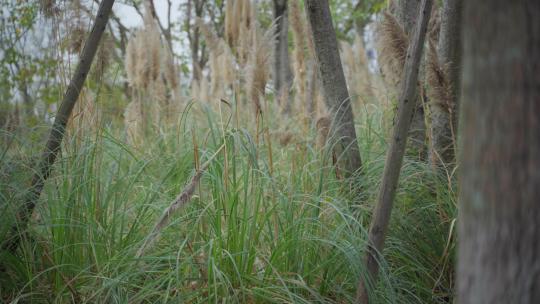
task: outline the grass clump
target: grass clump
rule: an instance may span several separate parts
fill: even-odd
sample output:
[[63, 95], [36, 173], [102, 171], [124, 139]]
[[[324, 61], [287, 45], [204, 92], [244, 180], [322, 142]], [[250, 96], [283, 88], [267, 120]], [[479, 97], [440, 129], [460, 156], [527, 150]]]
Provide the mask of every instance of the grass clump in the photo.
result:
[[[1, 259], [4, 269], [0, 276], [0, 296], [3, 301], [18, 303], [325, 303], [347, 303], [353, 301], [357, 283], [364, 271], [362, 262], [371, 212], [382, 172], [386, 145], [382, 121], [385, 115], [382, 110], [375, 107], [358, 114], [362, 153], [365, 160], [363, 175], [357, 179], [363, 190], [362, 197], [353, 196], [344, 182], [336, 178], [329, 150], [316, 148], [316, 131], [313, 127], [282, 145], [268, 130], [278, 130], [279, 118], [262, 117], [256, 130], [242, 119], [230, 123], [226, 113], [199, 104], [187, 108], [178, 121], [140, 145], [126, 144], [126, 134], [121, 128], [103, 127], [83, 137], [74, 137], [63, 146], [63, 154], [45, 188], [34, 216], [20, 248], [15, 254], [3, 253]], [[453, 289], [453, 227], [456, 210], [454, 193], [447, 188], [447, 181], [436, 176], [427, 165], [408, 160], [405, 165], [384, 257], [381, 278], [374, 293], [375, 303], [449, 303]], [[30, 144], [18, 140], [0, 151], [1, 176], [0, 180], [2, 239], [13, 220], [11, 211], [22, 201], [32, 167], [32, 157], [21, 157], [40, 150]], [[211, 162], [192, 198], [185, 208], [172, 215], [156, 243], [137, 259], [136, 254], [162, 212], [190, 180], [194, 171], [223, 145], [224, 147]]]

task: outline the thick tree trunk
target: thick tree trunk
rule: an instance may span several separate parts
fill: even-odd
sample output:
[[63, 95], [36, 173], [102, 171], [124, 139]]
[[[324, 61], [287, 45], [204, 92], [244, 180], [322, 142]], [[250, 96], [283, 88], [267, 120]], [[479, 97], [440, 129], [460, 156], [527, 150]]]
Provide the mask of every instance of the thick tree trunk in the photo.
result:
[[370, 229], [366, 257], [366, 268], [369, 276], [366, 281], [363, 277], [360, 281], [357, 293], [357, 302], [365, 304], [369, 303], [368, 290], [369, 282], [373, 286], [379, 272], [378, 255], [383, 252], [385, 238], [389, 222], [399, 178], [402, 163], [408, 136], [408, 132], [414, 115], [415, 105], [414, 101], [417, 94], [417, 85], [425, 38], [432, 7], [433, 0], [423, 0], [418, 15], [418, 22], [414, 31], [407, 53], [404, 70], [402, 77], [399, 99], [399, 106], [396, 121], [391, 139], [384, 170], [383, 177]]
[[274, 0], [274, 19], [276, 23], [276, 41], [274, 51], [274, 85], [276, 94], [280, 100], [286, 100], [287, 104], [283, 105], [286, 113], [290, 112], [290, 104], [291, 98], [284, 98], [283, 94], [288, 94], [290, 83], [290, 78], [291, 72], [290, 67], [288, 47], [288, 23], [287, 0]]
[[85, 43], [78, 65], [64, 96], [54, 122], [40, 162], [35, 174], [32, 179], [30, 190], [24, 203], [19, 209], [17, 215], [17, 223], [13, 226], [10, 238], [2, 244], [2, 248], [12, 251], [16, 250], [20, 241], [20, 235], [25, 229], [38, 200], [45, 182], [49, 175], [58, 153], [65, 133], [65, 128], [75, 104], [82, 89], [90, 68], [103, 33], [106, 28], [107, 23], [115, 0], [103, 0], [99, 6], [96, 18], [92, 29]]
[[[409, 142], [408, 155], [414, 156], [419, 159], [425, 159], [427, 154], [426, 147], [426, 128], [424, 110], [421, 96], [417, 95], [414, 100], [415, 104], [414, 115], [412, 119], [409, 134], [410, 141]], [[398, 0], [396, 11], [396, 16], [399, 22], [402, 26], [407, 36], [412, 37], [416, 22], [420, 5], [420, 0]]]
[[460, 197], [458, 263], [458, 302], [462, 304], [475, 303], [538, 303], [540, 296], [540, 20], [540, 2], [536, 0], [504, 0], [482, 1], [464, 1], [463, 24], [463, 63], [460, 128]]
[[[441, 164], [451, 168], [455, 161], [455, 151], [458, 115], [458, 98], [460, 90], [460, 74], [461, 46], [462, 0], [445, 0], [443, 4], [441, 22], [441, 28], [438, 45], [438, 55], [439, 63], [445, 73], [449, 86], [449, 99], [445, 101], [431, 101], [431, 118], [432, 140], [430, 158], [433, 165]], [[436, 104], [441, 102], [445, 104]]]
[[339, 53], [339, 49], [330, 11], [327, 0], [306, 0], [305, 3], [306, 14], [309, 21], [316, 52], [315, 56], [321, 79], [326, 104], [333, 118], [331, 133], [332, 137], [336, 142], [334, 146], [335, 153], [338, 157], [338, 168], [348, 176], [360, 169], [362, 164], [354, 124], [354, 118]]

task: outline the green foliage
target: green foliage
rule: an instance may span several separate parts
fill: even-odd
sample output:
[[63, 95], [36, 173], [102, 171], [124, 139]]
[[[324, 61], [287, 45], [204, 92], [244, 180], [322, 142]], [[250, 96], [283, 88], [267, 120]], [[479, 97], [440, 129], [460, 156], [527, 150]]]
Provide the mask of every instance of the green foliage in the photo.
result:
[[49, 94], [56, 84], [51, 84], [50, 80], [56, 76], [53, 70], [57, 65], [57, 60], [47, 52], [43, 52], [42, 46], [34, 45], [31, 36], [37, 32], [41, 35], [45, 35], [39, 28], [39, 3], [35, 1], [24, 1], [0, 0], [0, 99], [0, 106], [9, 107], [5, 104], [19, 102], [27, 113], [32, 113], [37, 99], [43, 100], [45, 103], [50, 102], [53, 97]]
[[[74, 301], [82, 303], [200, 303], [216, 302], [239, 303], [341, 303], [353, 301], [357, 280], [364, 272], [362, 263], [371, 208], [376, 196], [384, 162], [386, 146], [382, 121], [385, 117], [382, 110], [359, 113], [358, 131], [365, 167], [359, 182], [363, 190], [361, 198], [354, 196], [344, 182], [335, 178], [327, 153], [317, 151], [312, 145], [313, 130], [309, 131], [301, 143], [280, 147], [277, 143], [259, 139], [245, 126], [231, 127], [226, 116], [221, 116], [204, 107], [194, 106], [178, 123], [138, 148], [126, 146], [122, 130], [108, 127], [68, 141], [41, 198], [29, 231], [16, 255], [2, 253], [0, 260], [7, 271], [0, 273], [0, 295], [5, 302], [64, 303]], [[447, 189], [447, 181], [434, 175], [426, 165], [407, 160], [396, 201], [380, 282], [373, 292], [375, 303], [451, 303], [453, 286], [452, 273], [454, 247], [452, 225], [456, 210], [454, 203], [455, 194]], [[10, 211], [21, 202], [33, 166], [30, 155], [39, 150], [32, 141], [10, 137], [14, 141], [0, 152], [1, 240], [13, 219]], [[157, 218], [180, 191], [193, 173], [196, 159], [202, 164], [223, 143], [226, 147], [211, 164], [190, 203], [176, 213], [156, 244], [139, 260], [135, 255]], [[268, 117], [260, 128], [275, 128], [280, 121]], [[199, 148], [195, 158], [193, 141], [195, 137]]]
[[361, 0], [357, 1], [337, 0], [329, 1], [335, 28], [338, 39], [353, 41], [356, 34], [361, 34], [356, 31], [362, 30], [365, 25], [370, 22], [373, 15], [381, 11], [386, 5], [387, 0]]

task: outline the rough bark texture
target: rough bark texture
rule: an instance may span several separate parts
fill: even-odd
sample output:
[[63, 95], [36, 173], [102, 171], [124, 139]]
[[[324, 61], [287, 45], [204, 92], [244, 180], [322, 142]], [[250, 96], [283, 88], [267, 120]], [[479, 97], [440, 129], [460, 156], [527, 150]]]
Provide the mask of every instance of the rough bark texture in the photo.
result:
[[[425, 159], [426, 155], [426, 128], [424, 110], [422, 100], [418, 95], [412, 99], [416, 105], [414, 111], [414, 115], [412, 119], [409, 134], [410, 141], [409, 144], [408, 155], [415, 156], [420, 159]], [[403, 27], [406, 34], [411, 37], [413, 33], [417, 19], [418, 13], [420, 6], [420, 0], [398, 0], [396, 8], [396, 16], [399, 22]]]
[[290, 112], [290, 104], [291, 98], [283, 98], [283, 94], [287, 94], [290, 87], [290, 79], [291, 72], [290, 67], [288, 47], [288, 23], [287, 0], [274, 0], [274, 19], [276, 23], [276, 40], [274, 52], [274, 81], [275, 91], [281, 100], [287, 100], [287, 105], [284, 105], [285, 112]]
[[540, 20], [540, 0], [495, 0], [491, 1], [464, 1], [463, 44], [464, 43], [460, 127], [460, 197], [458, 263], [458, 303], [464, 304], [473, 303], [538, 303], [540, 296]]
[[309, 21], [316, 52], [315, 55], [324, 92], [325, 102], [333, 118], [331, 134], [332, 134], [332, 139], [336, 141], [334, 147], [335, 153], [338, 157], [338, 164], [339, 170], [348, 176], [361, 168], [361, 161], [355, 129], [352, 109], [341, 62], [337, 40], [327, 0], [306, 0], [305, 3], [306, 14]]
[[[389, 222], [402, 164], [409, 131], [415, 108], [414, 99], [417, 95], [417, 85], [425, 38], [433, 1], [429, 0], [423, 0], [421, 5], [417, 24], [408, 49], [401, 84], [398, 107], [398, 112], [387, 156], [381, 185], [369, 233], [368, 246], [366, 256], [366, 268], [372, 283], [376, 280], [379, 269], [378, 256], [382, 251]], [[369, 303], [366, 280], [361, 279], [358, 287], [357, 302], [365, 304]]]
[[406, 33], [410, 35], [413, 31], [417, 20], [417, 13], [419, 9], [420, 5], [420, 0], [397, 0], [398, 2], [396, 7], [397, 11], [396, 12], [398, 20], [403, 27]]
[[438, 57], [440, 65], [443, 67], [450, 85], [450, 98], [445, 106], [437, 105], [437, 101], [431, 101], [431, 106], [432, 150], [430, 154], [432, 164], [443, 164], [447, 167], [455, 163], [455, 149], [457, 129], [458, 107], [458, 103], [460, 88], [461, 37], [462, 11], [462, 0], [445, 0], [443, 4], [441, 15], [441, 29], [438, 44]]
[[78, 65], [64, 96], [54, 122], [40, 162], [35, 174], [32, 179], [30, 190], [24, 203], [19, 209], [17, 213], [17, 223], [12, 229], [10, 238], [2, 246], [3, 249], [16, 250], [20, 241], [20, 233], [25, 230], [29, 219], [37, 203], [45, 182], [49, 175], [58, 153], [65, 133], [65, 128], [75, 104], [83, 87], [103, 33], [106, 28], [113, 4], [115, 0], [103, 0], [99, 6], [96, 18], [92, 29], [84, 45]]

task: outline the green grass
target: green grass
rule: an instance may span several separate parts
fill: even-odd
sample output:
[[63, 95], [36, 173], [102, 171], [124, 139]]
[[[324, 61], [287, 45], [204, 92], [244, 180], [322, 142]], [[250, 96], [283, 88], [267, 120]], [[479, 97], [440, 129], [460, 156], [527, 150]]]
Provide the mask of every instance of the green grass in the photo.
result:
[[[228, 121], [227, 114], [218, 114], [205, 107], [195, 106], [174, 125], [147, 139], [141, 148], [125, 145], [125, 134], [119, 128], [105, 126], [96, 134], [81, 133], [81, 139], [67, 142], [43, 193], [28, 231], [17, 254], [2, 253], [1, 260], [5, 268], [0, 275], [0, 297], [4, 302], [28, 303], [348, 303], [353, 300], [358, 279], [365, 274], [362, 262], [371, 213], [381, 178], [386, 148], [383, 110], [367, 107], [356, 118], [365, 170], [357, 180], [363, 190], [361, 196], [350, 192], [349, 184], [335, 178], [328, 154], [314, 148], [314, 129], [300, 134], [301, 140], [283, 147], [262, 132], [257, 136], [251, 122]], [[375, 303], [447, 303], [452, 301], [454, 245], [453, 219], [456, 215], [455, 194], [448, 188], [446, 178], [434, 175], [428, 165], [407, 159], [404, 166], [383, 259], [380, 278], [372, 295]], [[33, 157], [41, 150], [34, 140], [8, 134], [2, 138], [16, 138], [0, 152], [1, 239], [13, 221], [12, 211], [21, 201], [28, 186]], [[160, 215], [190, 179], [195, 169], [194, 138], [198, 148], [197, 161], [203, 164], [223, 143], [226, 147], [211, 163], [190, 203], [173, 215], [170, 224], [163, 229], [158, 241], [138, 260], [135, 255]], [[278, 130], [281, 122], [270, 117], [262, 120], [260, 130]]]

